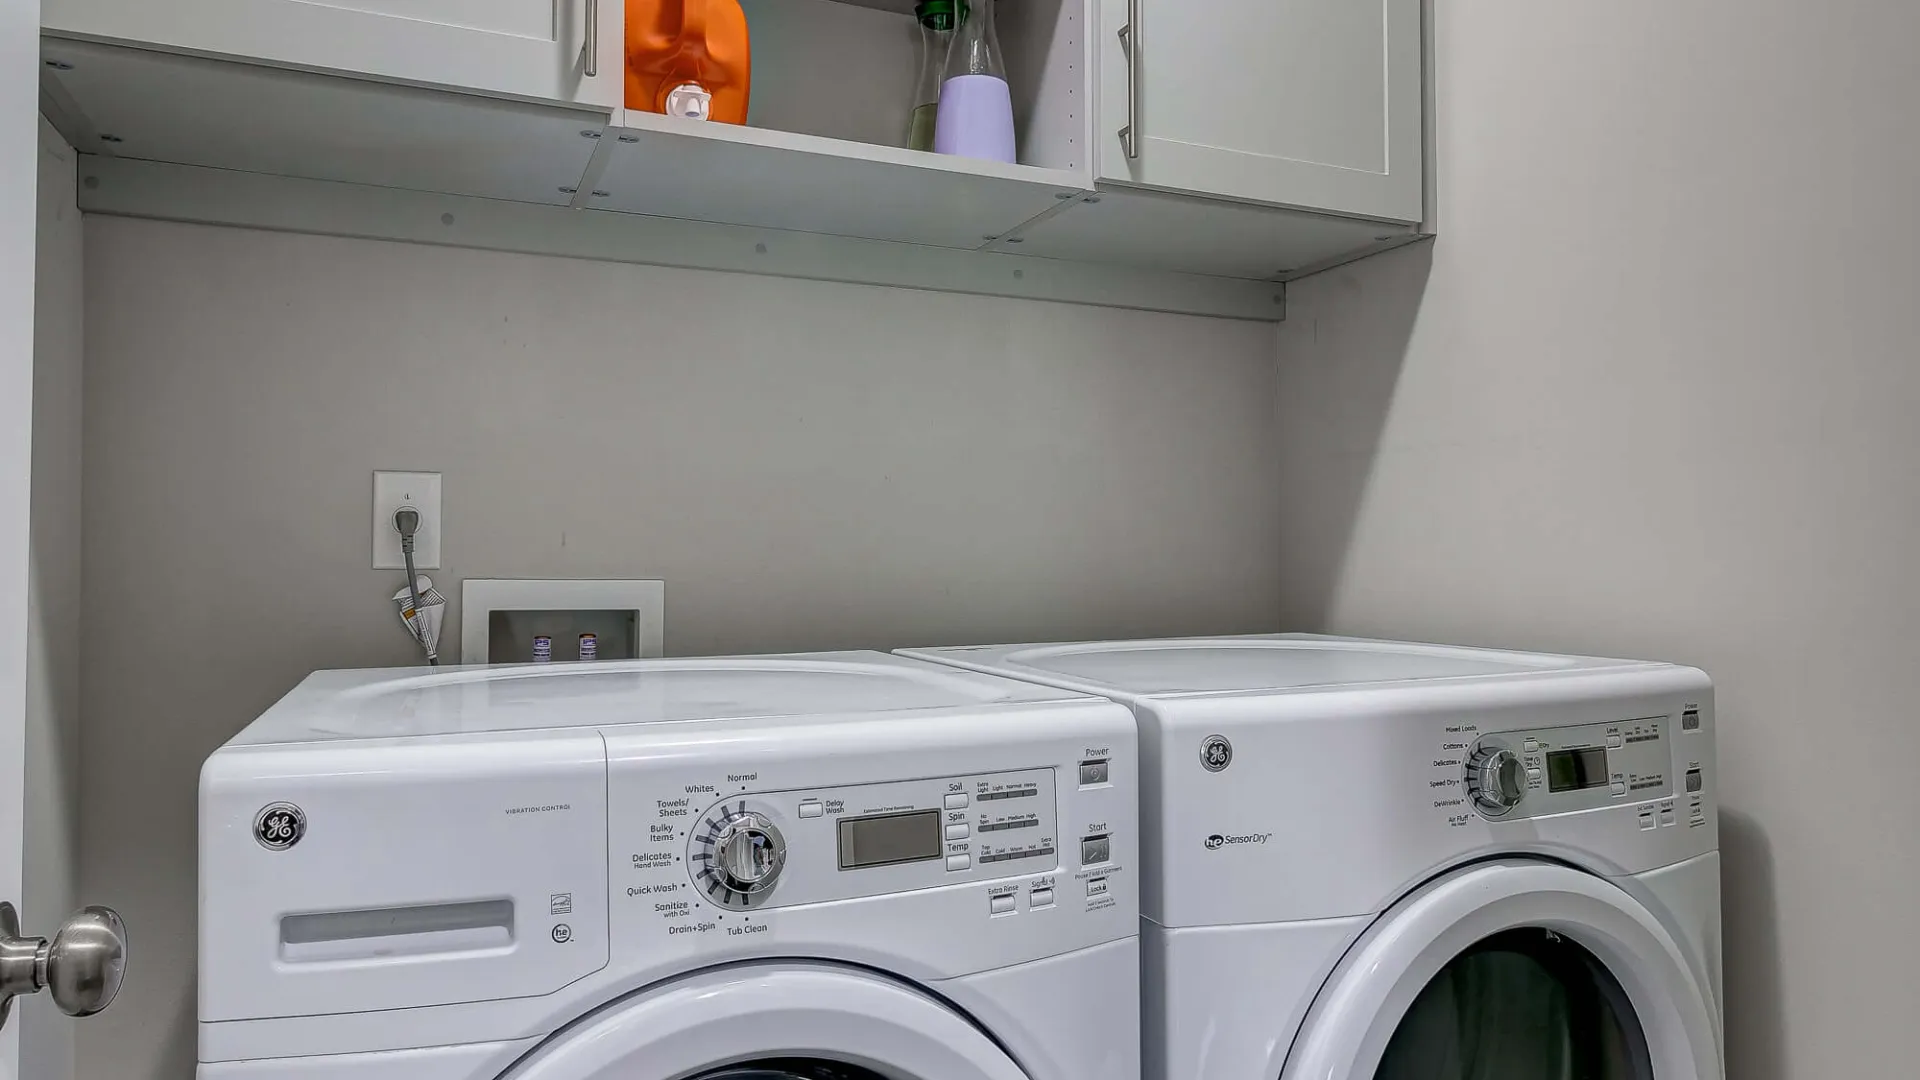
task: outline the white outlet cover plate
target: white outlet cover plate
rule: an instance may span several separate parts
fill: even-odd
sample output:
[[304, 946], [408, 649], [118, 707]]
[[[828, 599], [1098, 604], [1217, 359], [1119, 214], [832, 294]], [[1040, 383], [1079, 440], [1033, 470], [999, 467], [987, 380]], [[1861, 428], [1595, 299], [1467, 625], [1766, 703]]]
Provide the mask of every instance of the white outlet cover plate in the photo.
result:
[[372, 539], [372, 565], [374, 569], [404, 569], [405, 565], [398, 532], [393, 523], [394, 513], [404, 506], [412, 506], [420, 512], [422, 521], [415, 538], [415, 571], [441, 568], [441, 504], [442, 476], [438, 473], [375, 471], [373, 476]]

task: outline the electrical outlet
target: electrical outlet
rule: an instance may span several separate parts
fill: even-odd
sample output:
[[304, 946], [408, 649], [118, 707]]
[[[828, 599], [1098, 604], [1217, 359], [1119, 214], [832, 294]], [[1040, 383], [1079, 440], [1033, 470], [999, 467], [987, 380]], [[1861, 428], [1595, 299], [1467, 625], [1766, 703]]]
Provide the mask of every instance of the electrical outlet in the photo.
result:
[[420, 512], [421, 522], [415, 537], [415, 571], [440, 568], [441, 564], [441, 473], [427, 473], [375, 471], [373, 475], [372, 564], [374, 569], [405, 569], [399, 532], [394, 524], [394, 513], [406, 505]]

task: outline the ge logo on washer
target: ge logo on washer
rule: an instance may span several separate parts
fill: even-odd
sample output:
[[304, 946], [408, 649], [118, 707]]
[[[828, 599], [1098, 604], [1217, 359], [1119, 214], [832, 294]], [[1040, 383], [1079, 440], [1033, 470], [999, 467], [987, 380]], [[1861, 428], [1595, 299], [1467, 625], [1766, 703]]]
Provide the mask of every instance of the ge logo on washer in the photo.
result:
[[261, 845], [272, 851], [284, 851], [298, 843], [304, 836], [306, 828], [306, 819], [303, 811], [296, 805], [284, 802], [267, 805], [257, 814], [254, 825], [254, 836]]
[[1200, 758], [1204, 768], [1210, 772], [1218, 773], [1223, 771], [1231, 764], [1233, 757], [1233, 748], [1229, 740], [1221, 735], [1211, 735], [1204, 741], [1200, 753]]

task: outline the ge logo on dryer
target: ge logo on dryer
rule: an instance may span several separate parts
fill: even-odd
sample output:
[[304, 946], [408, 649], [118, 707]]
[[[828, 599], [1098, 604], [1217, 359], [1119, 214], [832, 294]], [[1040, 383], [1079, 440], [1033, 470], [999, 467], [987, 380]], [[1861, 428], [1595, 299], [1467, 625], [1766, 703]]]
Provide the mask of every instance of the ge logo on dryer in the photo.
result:
[[277, 802], [262, 808], [256, 816], [254, 823], [254, 837], [261, 845], [272, 851], [285, 851], [301, 841], [306, 831], [306, 819], [304, 813], [297, 805], [287, 802]]
[[1201, 763], [1208, 772], [1218, 773], [1224, 771], [1231, 764], [1233, 757], [1233, 748], [1231, 743], [1225, 736], [1216, 734], [1208, 737], [1204, 742], [1200, 751]]

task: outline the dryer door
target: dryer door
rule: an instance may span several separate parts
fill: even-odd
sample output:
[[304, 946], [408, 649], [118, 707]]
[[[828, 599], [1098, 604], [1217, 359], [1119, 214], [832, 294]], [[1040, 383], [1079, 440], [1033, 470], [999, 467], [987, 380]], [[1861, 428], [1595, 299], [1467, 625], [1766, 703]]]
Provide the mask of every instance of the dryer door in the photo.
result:
[[1472, 866], [1432, 881], [1390, 908], [1347, 953], [1315, 1001], [1282, 1070], [1287, 1080], [1723, 1080], [1721, 1057], [1707, 995], [1675, 939], [1654, 915], [1610, 881], [1560, 865], [1527, 860], [1502, 860]]
[[605, 1007], [562, 1030], [508, 1071], [502, 1080], [1029, 1080], [1003, 1049], [965, 1017], [931, 995], [865, 971], [817, 964], [745, 964], [706, 972], [642, 991]]

